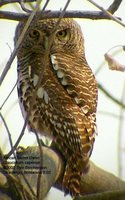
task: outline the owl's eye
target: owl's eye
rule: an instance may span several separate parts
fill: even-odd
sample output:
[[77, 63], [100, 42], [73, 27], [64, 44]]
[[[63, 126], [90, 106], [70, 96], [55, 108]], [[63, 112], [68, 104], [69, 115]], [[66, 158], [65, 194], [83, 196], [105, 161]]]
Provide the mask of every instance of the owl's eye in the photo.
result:
[[59, 40], [65, 40], [67, 38], [68, 34], [67, 28], [66, 30], [62, 30], [58, 32], [57, 33], [56, 35]]
[[29, 34], [29, 37], [32, 39], [38, 39], [40, 35], [40, 32], [38, 30], [32, 29]]

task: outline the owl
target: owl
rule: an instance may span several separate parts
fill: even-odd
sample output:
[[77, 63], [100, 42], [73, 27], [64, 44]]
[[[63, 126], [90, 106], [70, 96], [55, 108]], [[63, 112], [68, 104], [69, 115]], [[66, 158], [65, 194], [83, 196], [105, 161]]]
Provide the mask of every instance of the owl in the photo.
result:
[[[68, 19], [62, 19], [57, 27], [57, 19], [49, 19], [39, 20], [31, 25], [27, 32], [23, 42], [17, 53], [18, 90], [19, 102], [24, 119], [28, 114], [28, 127], [29, 129], [52, 139], [56, 145], [57, 149], [63, 156], [66, 164], [63, 177], [63, 189], [73, 196], [80, 195], [80, 186], [81, 176], [88, 172], [89, 166], [89, 159], [92, 152], [95, 138], [96, 128], [97, 88], [97, 84], [91, 69], [86, 61], [84, 45], [84, 39], [80, 27], [75, 20], [67, 18]], [[25, 24], [24, 22], [20, 22], [17, 27], [15, 35], [15, 44], [19, 37]]]

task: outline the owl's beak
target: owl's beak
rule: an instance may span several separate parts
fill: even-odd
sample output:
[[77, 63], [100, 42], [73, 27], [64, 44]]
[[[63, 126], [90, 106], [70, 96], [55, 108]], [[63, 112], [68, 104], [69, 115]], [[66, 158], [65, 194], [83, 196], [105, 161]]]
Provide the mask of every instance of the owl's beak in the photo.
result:
[[43, 49], [46, 50], [48, 49], [48, 37], [46, 36], [44, 36], [42, 44]]
[[54, 51], [52, 50], [54, 49], [53, 42], [53, 38], [52, 38], [49, 36], [44, 36], [43, 39], [42, 46], [44, 50]]

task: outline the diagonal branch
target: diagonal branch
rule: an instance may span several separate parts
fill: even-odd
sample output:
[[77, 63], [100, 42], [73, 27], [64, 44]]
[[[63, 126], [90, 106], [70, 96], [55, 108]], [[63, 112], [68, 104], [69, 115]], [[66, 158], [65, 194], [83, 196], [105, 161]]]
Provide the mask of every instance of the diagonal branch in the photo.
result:
[[23, 31], [22, 32], [20, 37], [16, 44], [16, 45], [11, 55], [10, 56], [10, 57], [4, 69], [0, 78], [0, 85], [1, 85], [7, 73], [10, 68], [13, 61], [17, 53], [17, 51], [21, 45], [24, 39], [26, 33], [31, 23], [34, 19], [36, 17], [36, 13], [38, 12], [40, 4], [42, 0], [39, 0], [37, 4], [36, 5], [35, 9], [33, 10], [31, 14], [28, 18], [28, 19]]
[[107, 10], [106, 10], [94, 1], [92, 0], [86, 0], [88, 1], [102, 11], [110, 17], [110, 18], [118, 23], [124, 27], [125, 27], [125, 24], [120, 20], [114, 16], [111, 14], [113, 13], [111, 13]]
[[115, 103], [119, 105], [121, 107], [125, 109], [125, 104], [119, 100], [117, 99], [112, 95], [99, 83], [98, 84], [98, 88], [109, 98]]
[[117, 11], [119, 7], [122, 2], [122, 0], [114, 0], [114, 2], [109, 6], [110, 7], [106, 10], [113, 14]]

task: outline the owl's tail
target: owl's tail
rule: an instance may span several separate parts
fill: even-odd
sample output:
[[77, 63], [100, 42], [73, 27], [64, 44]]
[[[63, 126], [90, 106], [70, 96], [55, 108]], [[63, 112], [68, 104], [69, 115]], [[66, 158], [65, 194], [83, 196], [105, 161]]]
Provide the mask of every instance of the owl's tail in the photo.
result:
[[[84, 176], [85, 172], [86, 174], [89, 168], [89, 156], [86, 155], [88, 154], [84, 154], [84, 156], [76, 151], [75, 152], [75, 148], [73, 152], [69, 147], [68, 149], [66, 141], [61, 138], [62, 137], [56, 136], [55, 140], [53, 141], [53, 145], [51, 146], [55, 151], [59, 151], [62, 156], [64, 157], [64, 162], [65, 160], [66, 165], [63, 178], [63, 184], [62, 182], [63, 188], [65, 195], [69, 194], [74, 197], [75, 196], [79, 195], [81, 193], [80, 190], [80, 186], [82, 174]], [[83, 189], [82, 190], [83, 192]]]
[[69, 194], [70, 192], [71, 196], [76, 196], [80, 194], [81, 193], [80, 190], [80, 186], [82, 174], [83, 174], [84, 176], [85, 172], [86, 174], [89, 168], [88, 159], [82, 159], [84, 158], [77, 155], [73, 154], [74, 155], [71, 155], [67, 162], [63, 179], [63, 185], [65, 193], [65, 196], [68, 192]]

